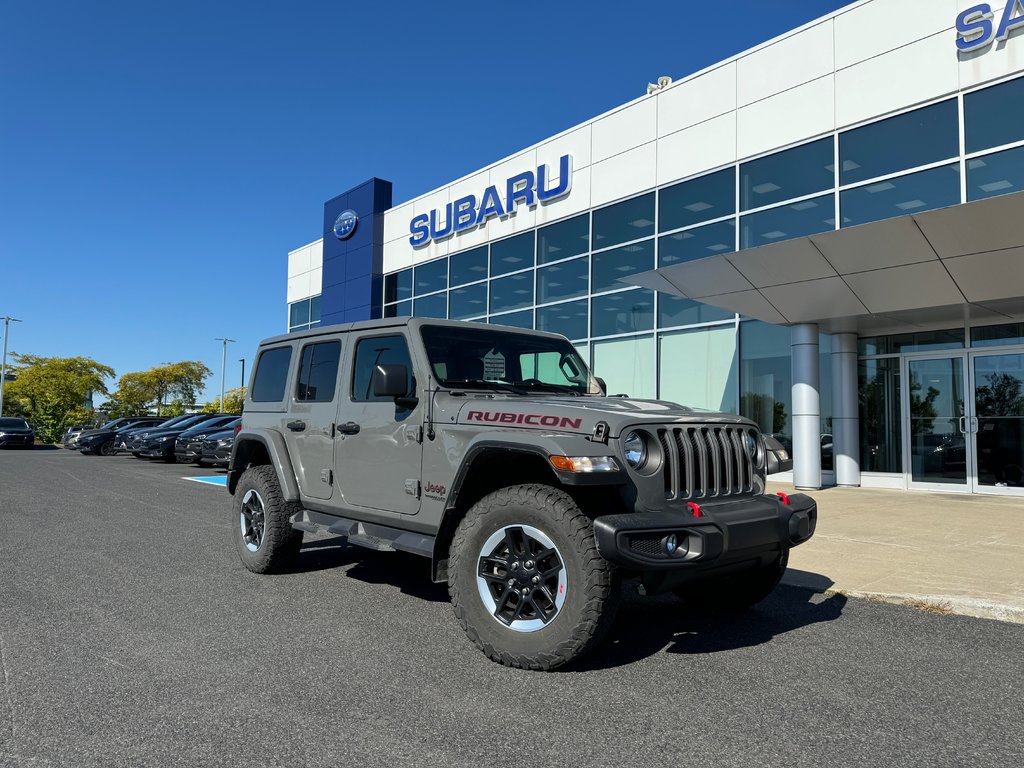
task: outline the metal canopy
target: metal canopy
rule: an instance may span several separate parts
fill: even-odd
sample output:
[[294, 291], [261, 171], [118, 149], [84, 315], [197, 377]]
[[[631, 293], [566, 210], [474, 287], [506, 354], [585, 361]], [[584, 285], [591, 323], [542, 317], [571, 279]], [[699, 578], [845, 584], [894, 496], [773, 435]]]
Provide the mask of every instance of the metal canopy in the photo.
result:
[[622, 282], [647, 287], [779, 325], [816, 322], [826, 330], [868, 332], [974, 319], [1024, 319], [1024, 196], [1023, 192], [795, 239], [723, 255], [708, 257], [622, 278]]

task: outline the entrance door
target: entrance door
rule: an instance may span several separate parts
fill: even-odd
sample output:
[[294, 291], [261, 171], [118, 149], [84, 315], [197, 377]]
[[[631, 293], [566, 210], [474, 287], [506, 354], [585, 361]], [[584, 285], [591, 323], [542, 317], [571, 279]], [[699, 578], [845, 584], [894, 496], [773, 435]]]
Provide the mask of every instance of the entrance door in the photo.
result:
[[970, 430], [968, 404], [965, 398], [967, 353], [904, 357], [903, 400], [905, 404], [904, 433], [904, 465], [907, 469], [909, 488], [969, 492], [971, 483], [973, 459], [969, 444]]
[[970, 439], [976, 446], [976, 461], [971, 484], [977, 492], [1024, 496], [1024, 350], [993, 352], [973, 352], [970, 356], [973, 391], [973, 409], [969, 425]]

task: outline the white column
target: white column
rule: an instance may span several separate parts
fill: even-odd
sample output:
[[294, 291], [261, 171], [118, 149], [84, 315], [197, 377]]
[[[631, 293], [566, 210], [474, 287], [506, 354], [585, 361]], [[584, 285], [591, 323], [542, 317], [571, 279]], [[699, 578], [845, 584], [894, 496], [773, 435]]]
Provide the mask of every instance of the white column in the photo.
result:
[[807, 323], [791, 326], [792, 386], [794, 484], [799, 489], [817, 490], [821, 488], [821, 449], [819, 379], [819, 345], [817, 324]]
[[852, 332], [832, 335], [832, 355], [833, 409], [832, 428], [836, 482], [840, 486], [861, 486], [859, 459], [860, 452], [859, 441], [858, 385], [857, 362], [857, 336]]

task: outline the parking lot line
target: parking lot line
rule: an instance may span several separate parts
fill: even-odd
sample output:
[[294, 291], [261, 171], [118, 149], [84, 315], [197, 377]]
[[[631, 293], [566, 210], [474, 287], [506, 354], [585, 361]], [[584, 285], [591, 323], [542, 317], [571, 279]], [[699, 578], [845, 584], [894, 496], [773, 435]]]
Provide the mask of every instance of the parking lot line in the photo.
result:
[[197, 476], [195, 477], [184, 477], [180, 479], [216, 486], [223, 487], [227, 485], [227, 476]]

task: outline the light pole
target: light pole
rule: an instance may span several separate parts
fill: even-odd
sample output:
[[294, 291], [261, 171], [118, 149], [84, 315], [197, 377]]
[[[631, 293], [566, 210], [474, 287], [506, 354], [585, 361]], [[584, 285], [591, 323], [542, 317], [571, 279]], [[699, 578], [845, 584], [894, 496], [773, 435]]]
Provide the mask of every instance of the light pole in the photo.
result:
[[225, 337], [221, 337], [214, 340], [223, 342], [222, 363], [221, 391], [220, 396], [220, 412], [224, 413], [225, 374], [226, 376], [226, 349], [228, 343], [234, 343], [235, 340]]
[[3, 413], [3, 408], [4, 392], [6, 380], [6, 360], [8, 348], [9, 326], [11, 322], [22, 322], [19, 320], [9, 316], [4, 316], [3, 318], [5, 325], [2, 363], [0, 363], [0, 417]]
[[241, 382], [240, 387], [243, 388], [245, 387], [245, 357], [238, 360], [241, 364]]

